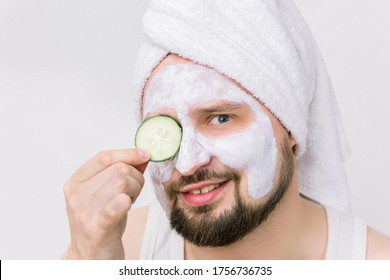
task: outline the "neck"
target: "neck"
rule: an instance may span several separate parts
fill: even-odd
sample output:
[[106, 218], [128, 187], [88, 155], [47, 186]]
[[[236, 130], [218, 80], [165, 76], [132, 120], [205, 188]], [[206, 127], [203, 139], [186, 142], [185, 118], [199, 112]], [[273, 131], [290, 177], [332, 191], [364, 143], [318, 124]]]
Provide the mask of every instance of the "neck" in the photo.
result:
[[299, 195], [296, 178], [294, 177], [292, 183], [279, 204], [267, 220], [241, 240], [231, 245], [220, 247], [198, 247], [185, 241], [185, 258], [188, 259], [322, 259], [325, 257], [327, 241], [327, 230], [326, 215], [324, 209], [319, 205], [309, 201]]

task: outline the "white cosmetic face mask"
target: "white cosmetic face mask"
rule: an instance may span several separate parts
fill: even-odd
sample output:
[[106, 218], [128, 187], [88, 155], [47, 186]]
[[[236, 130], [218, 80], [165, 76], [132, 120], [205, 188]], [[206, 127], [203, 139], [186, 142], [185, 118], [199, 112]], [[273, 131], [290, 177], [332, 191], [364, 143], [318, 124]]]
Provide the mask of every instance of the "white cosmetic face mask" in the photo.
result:
[[[209, 68], [192, 63], [165, 66], [154, 75], [145, 94], [144, 105], [144, 118], [149, 114], [158, 114], [167, 109], [174, 110], [183, 129], [183, 137], [178, 155], [172, 160], [161, 163], [149, 163], [151, 177], [154, 184], [157, 198], [165, 211], [169, 214], [169, 205], [162, 184], [170, 179], [175, 167], [180, 173], [184, 174], [196, 166], [210, 162], [212, 157], [216, 158], [220, 163], [233, 169], [242, 171], [246, 174], [248, 182], [248, 192], [251, 197], [258, 199], [268, 194], [272, 188], [275, 175], [277, 154], [277, 149], [272, 126], [268, 117], [258, 102], [237, 86], [230, 82], [217, 72]], [[255, 121], [246, 128], [236, 133], [216, 138], [210, 138], [195, 130], [188, 111], [195, 106], [218, 100], [248, 105], [255, 117]]]

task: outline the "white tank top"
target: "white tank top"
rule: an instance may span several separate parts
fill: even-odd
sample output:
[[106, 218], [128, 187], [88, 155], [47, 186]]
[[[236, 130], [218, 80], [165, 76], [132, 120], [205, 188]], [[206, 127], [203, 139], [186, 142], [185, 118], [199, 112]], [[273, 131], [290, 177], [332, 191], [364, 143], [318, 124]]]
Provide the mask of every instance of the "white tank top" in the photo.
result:
[[[358, 260], [366, 259], [367, 229], [367, 225], [363, 220], [353, 217], [349, 214], [339, 212], [326, 206], [328, 229], [328, 240], [326, 256], [326, 260]], [[146, 260], [155, 259], [162, 260], [167, 259], [180, 260], [184, 260], [184, 242], [183, 238], [170, 228], [169, 222], [164, 212], [158, 203], [154, 203], [149, 209], [148, 220], [146, 225], [144, 237], [140, 255], [140, 259]]]

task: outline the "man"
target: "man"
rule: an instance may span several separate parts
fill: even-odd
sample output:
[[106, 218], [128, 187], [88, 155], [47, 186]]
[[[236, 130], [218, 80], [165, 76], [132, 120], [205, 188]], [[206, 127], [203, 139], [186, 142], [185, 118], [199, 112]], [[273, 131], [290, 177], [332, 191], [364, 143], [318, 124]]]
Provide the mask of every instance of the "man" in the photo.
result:
[[[154, 1], [145, 17], [144, 25], [147, 38], [139, 54], [134, 87], [143, 120], [155, 115], [167, 115], [177, 120], [183, 128], [183, 137], [179, 151], [175, 158], [163, 163], [149, 163], [148, 151], [133, 149], [102, 152], [83, 165], [71, 178], [64, 187], [72, 238], [71, 245], [63, 258], [100, 259], [144, 258], [165, 259], [368, 259], [390, 258], [390, 240], [348, 214], [348, 192], [342, 162], [347, 153], [338, 114], [325, 68], [311, 35], [291, 1], [186, 1], [182, 0], [162, 1]], [[156, 194], [162, 208], [155, 206], [128, 211], [144, 185], [143, 171], [150, 169]]]

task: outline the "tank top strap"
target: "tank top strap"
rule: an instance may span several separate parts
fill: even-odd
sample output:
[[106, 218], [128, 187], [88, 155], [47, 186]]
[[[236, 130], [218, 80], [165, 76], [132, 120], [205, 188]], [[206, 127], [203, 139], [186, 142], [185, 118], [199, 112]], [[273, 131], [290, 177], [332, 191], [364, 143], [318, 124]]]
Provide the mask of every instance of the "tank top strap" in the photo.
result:
[[331, 260], [361, 260], [366, 259], [367, 235], [367, 226], [364, 220], [352, 216], [348, 213], [339, 212], [332, 208], [326, 207], [328, 230], [328, 241], [326, 259]]

